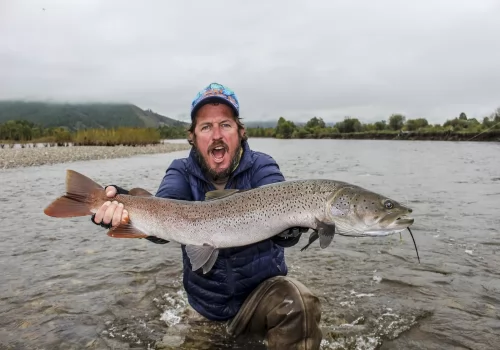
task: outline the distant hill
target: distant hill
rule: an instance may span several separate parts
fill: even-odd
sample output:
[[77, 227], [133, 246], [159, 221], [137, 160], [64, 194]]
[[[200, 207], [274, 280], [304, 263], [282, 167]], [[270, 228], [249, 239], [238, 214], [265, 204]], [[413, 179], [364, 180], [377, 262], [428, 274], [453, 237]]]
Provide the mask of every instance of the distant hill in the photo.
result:
[[132, 104], [104, 103], [87, 103], [83, 104], [61, 103], [29, 102], [21, 101], [0, 101], [0, 124], [10, 120], [26, 120], [45, 127], [66, 127], [72, 130], [88, 128], [108, 128], [124, 126], [129, 127], [157, 127], [162, 125], [173, 126], [186, 126], [187, 124], [183, 122], [160, 115], [150, 110], [144, 110]]
[[246, 121], [244, 118], [243, 120], [243, 124], [244, 124], [246, 128], [258, 128], [256, 127], [265, 128], [275, 128], [277, 125], [277, 120], [271, 121]]

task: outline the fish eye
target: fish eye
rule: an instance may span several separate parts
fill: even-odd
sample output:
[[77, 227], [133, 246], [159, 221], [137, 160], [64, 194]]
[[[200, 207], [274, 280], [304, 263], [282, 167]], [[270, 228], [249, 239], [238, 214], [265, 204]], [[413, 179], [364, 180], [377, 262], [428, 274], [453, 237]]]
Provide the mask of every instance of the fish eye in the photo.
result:
[[394, 208], [394, 204], [389, 200], [387, 200], [386, 202], [385, 200], [384, 206], [388, 209], [392, 209]]

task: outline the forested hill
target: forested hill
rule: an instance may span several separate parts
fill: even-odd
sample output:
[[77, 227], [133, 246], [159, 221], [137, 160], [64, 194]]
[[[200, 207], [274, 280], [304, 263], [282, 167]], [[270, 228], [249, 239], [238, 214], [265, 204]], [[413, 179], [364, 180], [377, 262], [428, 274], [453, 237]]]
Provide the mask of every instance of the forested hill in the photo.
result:
[[186, 126], [183, 122], [166, 117], [149, 110], [144, 110], [132, 104], [104, 103], [90, 103], [86, 104], [60, 103], [29, 102], [19, 101], [0, 101], [0, 124], [10, 120], [26, 120], [44, 127], [67, 127], [73, 130], [88, 128], [108, 128], [124, 126], [129, 127], [157, 127], [162, 125], [173, 126]]

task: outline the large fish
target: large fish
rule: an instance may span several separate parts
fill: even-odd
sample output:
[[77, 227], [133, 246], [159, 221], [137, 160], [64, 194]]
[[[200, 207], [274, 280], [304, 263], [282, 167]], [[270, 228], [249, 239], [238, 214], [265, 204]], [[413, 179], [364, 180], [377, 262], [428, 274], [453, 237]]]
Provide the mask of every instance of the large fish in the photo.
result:
[[[108, 231], [108, 236], [120, 238], [141, 238], [153, 236], [185, 245], [193, 270], [203, 268], [204, 273], [210, 271], [217, 258], [219, 249], [247, 245], [267, 239], [291, 227], [307, 227], [313, 230], [308, 245], [317, 239], [323, 249], [329, 246], [336, 232], [345, 235], [368, 236], [388, 235], [407, 229], [415, 220], [409, 216], [412, 210], [389, 198], [345, 182], [313, 179], [281, 182], [249, 190], [217, 190], [206, 193], [206, 201], [185, 201], [155, 197], [145, 190], [136, 188], [130, 191], [130, 195], [117, 195], [114, 200], [123, 203], [129, 214], [129, 220]], [[81, 174], [68, 169], [66, 176], [66, 194], [53, 202], [44, 210], [45, 214], [54, 217], [71, 217], [93, 215], [108, 199], [102, 186]]]

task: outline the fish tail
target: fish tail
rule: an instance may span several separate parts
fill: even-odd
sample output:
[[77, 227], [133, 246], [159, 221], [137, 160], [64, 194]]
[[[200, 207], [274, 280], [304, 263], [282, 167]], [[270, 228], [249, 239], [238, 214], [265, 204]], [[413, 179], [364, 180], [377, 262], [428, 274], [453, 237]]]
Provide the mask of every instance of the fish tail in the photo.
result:
[[54, 201], [45, 208], [44, 213], [49, 216], [62, 218], [67, 217], [73, 217], [84, 216], [94, 214], [91, 210], [99, 199], [103, 198], [102, 202], [104, 203], [105, 193], [103, 187], [87, 177], [79, 173], [72, 170], [67, 170], [66, 177], [66, 194], [60, 197]]

